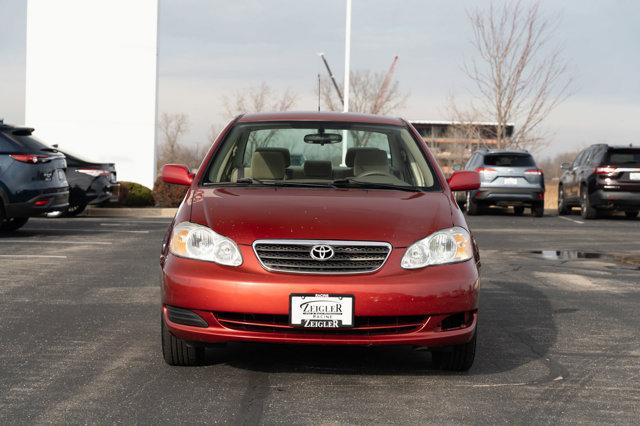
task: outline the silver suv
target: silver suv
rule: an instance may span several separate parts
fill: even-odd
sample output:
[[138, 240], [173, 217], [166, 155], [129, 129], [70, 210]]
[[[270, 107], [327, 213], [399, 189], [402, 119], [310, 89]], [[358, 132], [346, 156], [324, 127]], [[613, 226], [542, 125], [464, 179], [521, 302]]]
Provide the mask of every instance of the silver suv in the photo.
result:
[[525, 207], [530, 208], [533, 215], [537, 217], [542, 217], [544, 213], [544, 194], [545, 190], [543, 172], [537, 166], [531, 154], [526, 151], [506, 150], [480, 150], [475, 152], [465, 166], [464, 170], [474, 170], [480, 174], [481, 182], [480, 189], [459, 194], [459, 202], [464, 203], [468, 214], [473, 215], [481, 213], [484, 207], [494, 206], [507, 207], [513, 207], [515, 215], [523, 215]]

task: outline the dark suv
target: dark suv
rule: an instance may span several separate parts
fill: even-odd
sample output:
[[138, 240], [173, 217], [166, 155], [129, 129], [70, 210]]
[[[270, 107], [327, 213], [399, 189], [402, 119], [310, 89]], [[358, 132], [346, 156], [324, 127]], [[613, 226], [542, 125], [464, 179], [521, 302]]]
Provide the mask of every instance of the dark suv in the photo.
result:
[[33, 128], [17, 127], [5, 124], [0, 121], [0, 231], [11, 231], [20, 228], [27, 222], [29, 217], [38, 215], [52, 211], [63, 210], [68, 207], [69, 190], [65, 173], [66, 163], [65, 156], [32, 137]]
[[[489, 150], [483, 149], [474, 153], [465, 166], [465, 170], [471, 170], [480, 173], [481, 187], [477, 190], [466, 192], [466, 199], [459, 199], [458, 202], [465, 204], [467, 213], [471, 215], [482, 213], [482, 208], [492, 206], [513, 207], [515, 215], [522, 215], [525, 208], [530, 208], [533, 215], [537, 217], [544, 216], [544, 195], [545, 189], [543, 173], [537, 166], [531, 154], [526, 151], [512, 150]], [[465, 197], [465, 194], [457, 194], [459, 198]]]
[[624, 211], [628, 218], [636, 218], [640, 209], [640, 147], [626, 146], [611, 146], [604, 144], [596, 144], [580, 152], [572, 164], [566, 163], [562, 164], [563, 173], [560, 179], [558, 193], [558, 210], [560, 215], [567, 215], [572, 207], [580, 207], [583, 219], [595, 219], [606, 211]]

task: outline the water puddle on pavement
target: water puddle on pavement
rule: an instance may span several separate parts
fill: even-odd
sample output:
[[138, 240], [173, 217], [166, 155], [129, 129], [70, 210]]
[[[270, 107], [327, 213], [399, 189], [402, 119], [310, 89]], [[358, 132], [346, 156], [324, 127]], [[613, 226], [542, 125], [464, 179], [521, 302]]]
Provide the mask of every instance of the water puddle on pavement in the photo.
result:
[[534, 250], [527, 252], [545, 260], [556, 261], [592, 260], [596, 259], [600, 259], [620, 264], [620, 266], [609, 266], [608, 269], [625, 269], [640, 270], [640, 256], [636, 255], [634, 256], [610, 254], [572, 250]]
[[537, 255], [542, 258], [546, 260], [565, 260], [588, 259], [597, 259], [606, 258], [606, 256], [600, 253], [593, 252], [589, 252], [570, 250], [536, 250], [528, 252]]

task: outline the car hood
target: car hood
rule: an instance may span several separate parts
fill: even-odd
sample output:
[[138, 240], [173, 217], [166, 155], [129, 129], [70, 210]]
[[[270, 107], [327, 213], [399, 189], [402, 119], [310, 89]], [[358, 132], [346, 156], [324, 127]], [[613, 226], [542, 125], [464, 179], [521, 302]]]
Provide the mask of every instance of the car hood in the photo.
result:
[[225, 187], [195, 190], [192, 200], [191, 221], [205, 225], [243, 245], [248, 245], [259, 239], [313, 239], [381, 241], [390, 243], [395, 247], [405, 247], [437, 230], [452, 227], [452, 221], [450, 200], [441, 192], [412, 192], [389, 190], [306, 188]]

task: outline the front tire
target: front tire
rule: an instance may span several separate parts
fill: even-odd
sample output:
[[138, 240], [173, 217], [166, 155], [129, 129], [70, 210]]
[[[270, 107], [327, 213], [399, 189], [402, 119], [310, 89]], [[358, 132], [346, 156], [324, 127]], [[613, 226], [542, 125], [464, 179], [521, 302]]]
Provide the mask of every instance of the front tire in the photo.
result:
[[477, 329], [472, 339], [467, 343], [460, 345], [453, 346], [450, 351], [436, 351], [432, 352], [432, 359], [437, 368], [448, 371], [454, 371], [461, 372], [469, 370], [473, 364], [475, 358], [475, 354], [477, 337]]
[[570, 209], [567, 205], [566, 201], [564, 197], [564, 191], [563, 186], [560, 186], [558, 190], [558, 214], [562, 216], [563, 215], [567, 215], [570, 213]]
[[161, 319], [161, 334], [163, 358], [168, 365], [175, 366], [193, 366], [201, 364], [204, 359], [204, 347], [197, 347], [187, 343], [187, 342], [172, 335], [165, 324], [164, 319]]

